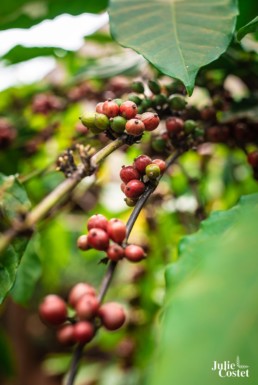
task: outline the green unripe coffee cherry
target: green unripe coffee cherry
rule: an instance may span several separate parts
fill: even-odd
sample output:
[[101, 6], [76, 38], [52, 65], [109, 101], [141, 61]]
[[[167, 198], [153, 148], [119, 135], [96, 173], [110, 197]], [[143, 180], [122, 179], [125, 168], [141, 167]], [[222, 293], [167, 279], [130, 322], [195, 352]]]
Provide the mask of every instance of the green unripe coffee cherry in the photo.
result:
[[169, 99], [169, 104], [172, 110], [178, 111], [182, 110], [186, 107], [187, 103], [184, 96], [183, 96], [179, 94], [173, 94], [175, 95], [171, 95]]
[[132, 101], [133, 102], [137, 105], [140, 105], [142, 101], [142, 99], [136, 95], [135, 94], [131, 94], [129, 95], [128, 96], [128, 100]]
[[110, 119], [110, 124], [113, 131], [117, 133], [123, 133], [125, 129], [125, 125], [127, 121], [124, 117], [120, 116], [116, 116], [116, 117]]
[[95, 122], [94, 120], [95, 125], [99, 130], [104, 131], [109, 127], [109, 118], [104, 114], [100, 113], [96, 113], [95, 116]]
[[86, 113], [82, 116], [80, 118], [81, 121], [84, 126], [90, 129], [92, 128], [96, 128], [95, 123], [95, 113], [88, 112]]
[[123, 102], [123, 100], [119, 98], [117, 98], [112, 101], [114, 102], [120, 107]]
[[156, 180], [160, 175], [160, 169], [158, 165], [156, 164], [152, 163], [150, 164], [146, 167], [145, 172], [147, 176], [150, 180]]
[[[140, 106], [144, 109], [142, 110], [145, 110], [151, 107], [152, 107], [153, 103], [151, 99], [145, 98], [147, 99], [143, 99]], [[139, 110], [138, 111], [139, 113]]]
[[160, 138], [157, 138], [152, 141], [152, 148], [157, 152], [163, 152], [165, 149], [166, 145], [166, 141], [164, 139]]
[[127, 206], [132, 207], [134, 207], [136, 205], [137, 201], [137, 199], [133, 199], [126, 197], [124, 200], [127, 205]]
[[151, 80], [148, 81], [148, 86], [152, 93], [156, 95], [160, 93], [161, 89], [160, 85], [155, 81]]
[[196, 138], [201, 137], [204, 135], [204, 130], [200, 128], [197, 127], [194, 131], [194, 135]]
[[141, 82], [135, 81], [137, 82], [133, 82], [132, 85], [132, 90], [135, 92], [140, 93], [144, 93], [144, 86], [142, 82]]
[[153, 104], [156, 106], [164, 106], [167, 102], [167, 97], [163, 94], [158, 94], [160, 95], [155, 95], [155, 97], [153, 99]]
[[197, 125], [196, 121], [192, 120], [186, 120], [184, 123], [184, 129], [186, 133], [190, 133], [194, 131], [197, 126]]

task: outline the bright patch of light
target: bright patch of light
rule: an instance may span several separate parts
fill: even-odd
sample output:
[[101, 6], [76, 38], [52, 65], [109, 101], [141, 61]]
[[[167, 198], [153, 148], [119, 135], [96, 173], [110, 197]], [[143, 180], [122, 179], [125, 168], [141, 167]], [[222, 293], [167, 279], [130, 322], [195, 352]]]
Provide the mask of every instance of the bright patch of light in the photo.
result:
[[[20, 45], [27, 47], [50, 47], [52, 46], [69, 50], [77, 50], [83, 45], [84, 41], [83, 37], [92, 34], [108, 22], [108, 15], [105, 13], [101, 15], [85, 14], [77, 16], [61, 15], [52, 20], [46, 20], [29, 29], [12, 29], [0, 32], [0, 55], [3, 55], [15, 46]], [[55, 60], [50, 57], [39, 57], [25, 62], [1, 68], [0, 77], [0, 90], [19, 84], [29, 84], [40, 80], [55, 68]]]
[[12, 29], [0, 32], [0, 55], [3, 55], [16, 45], [22, 45], [26, 47], [45, 47], [50, 46], [58, 47], [69, 50], [78, 50], [83, 43], [83, 37], [93, 33], [108, 22], [108, 17], [106, 13], [100, 15], [84, 14], [77, 16], [73, 16], [65, 14], [59, 16], [52, 20], [46, 20], [28, 29]]
[[55, 59], [51, 58], [39, 57], [41, 58], [35, 58], [22, 63], [16, 64], [8, 67], [0, 68], [0, 90], [2, 90], [17, 84], [29, 84], [37, 81], [41, 79], [45, 76], [51, 71], [55, 68]]

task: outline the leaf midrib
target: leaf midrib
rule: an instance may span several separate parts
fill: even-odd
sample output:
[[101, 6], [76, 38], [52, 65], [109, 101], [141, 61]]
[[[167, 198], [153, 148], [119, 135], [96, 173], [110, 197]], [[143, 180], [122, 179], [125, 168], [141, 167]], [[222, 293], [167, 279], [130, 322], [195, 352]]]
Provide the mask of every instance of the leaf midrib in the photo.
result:
[[186, 67], [186, 63], [184, 58], [181, 46], [179, 39], [177, 27], [176, 20], [176, 5], [174, 2], [171, 4], [172, 18], [172, 23], [175, 36], [176, 44], [177, 44], [180, 57], [183, 64], [184, 69], [187, 76], [187, 80], [189, 84], [189, 75]]

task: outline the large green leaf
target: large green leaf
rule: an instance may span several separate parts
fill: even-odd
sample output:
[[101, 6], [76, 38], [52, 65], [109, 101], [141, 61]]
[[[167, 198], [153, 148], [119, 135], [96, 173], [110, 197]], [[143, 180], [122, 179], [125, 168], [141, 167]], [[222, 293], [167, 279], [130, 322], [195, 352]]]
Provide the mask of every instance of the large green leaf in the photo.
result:
[[41, 274], [42, 268], [40, 256], [40, 244], [38, 236], [34, 236], [29, 243], [24, 253], [16, 276], [15, 283], [12, 289], [10, 294], [11, 294], [15, 302], [23, 305], [27, 305], [33, 293], [36, 284]]
[[258, 31], [258, 16], [257, 16], [247, 24], [238, 30], [237, 37], [238, 41], [242, 40], [247, 34], [252, 33]]
[[60, 53], [65, 56], [66, 53], [71, 51], [64, 50], [56, 47], [27, 47], [19, 45], [18, 45], [14, 47], [3, 56], [2, 55], [2, 60], [3, 60], [9, 64], [15, 64], [38, 57], [48, 56], [52, 56], [56, 57], [60, 56]]
[[236, 20], [237, 8], [235, 0], [144, 0], [140, 1], [134, 0], [111, 0], [109, 12], [111, 23], [111, 30], [114, 37], [121, 45], [132, 48], [141, 54], [163, 73], [181, 80], [185, 85], [189, 94], [193, 91], [195, 78], [199, 69], [220, 56], [226, 49], [233, 35]]
[[219, 377], [218, 372], [211, 369], [215, 361], [219, 362], [228, 361], [235, 363], [238, 355], [242, 364], [248, 365], [250, 377], [238, 377], [227, 379], [233, 384], [253, 384], [257, 382], [258, 376], [257, 354], [258, 334], [258, 308], [257, 304], [258, 290], [258, 265], [257, 258], [258, 240], [257, 236], [258, 194], [241, 199], [239, 204], [229, 211], [212, 214], [208, 220], [204, 221], [200, 230], [195, 234], [185, 238], [180, 245], [180, 258], [167, 273], [168, 292], [162, 327], [162, 335], [159, 353], [155, 358], [156, 365], [149, 382], [152, 385], [159, 383], [163, 385], [178, 384], [182, 385], [199, 384], [219, 385], [222, 380], [228, 381]]
[[[31, 205], [25, 190], [14, 175], [7, 177], [0, 173], [0, 231], [4, 232], [7, 229], [13, 224], [13, 220], [17, 217], [18, 214], [23, 215]], [[19, 237], [12, 242], [0, 257], [0, 304], [13, 285], [15, 280], [17, 270], [22, 256], [28, 242], [28, 237]], [[0, 233], [0, 241], [2, 236]]]
[[0, 7], [1, 20], [0, 25], [0, 29], [4, 30], [10, 28], [27, 28], [39, 23], [40, 22], [45, 19], [52, 19], [61, 14], [67, 13], [73, 15], [79, 15], [85, 12], [93, 13], [97, 13], [104, 10], [107, 6], [108, 0], [89, 1], [83, 2], [79, 0], [40, 0], [13, 0], [11, 1], [2, 1]]

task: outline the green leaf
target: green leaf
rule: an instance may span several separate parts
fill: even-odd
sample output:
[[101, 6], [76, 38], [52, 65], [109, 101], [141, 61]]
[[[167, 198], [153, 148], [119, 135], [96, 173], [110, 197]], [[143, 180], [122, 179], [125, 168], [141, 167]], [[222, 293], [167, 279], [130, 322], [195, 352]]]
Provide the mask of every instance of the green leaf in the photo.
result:
[[79, 0], [70, 1], [70, 0], [18, 0], [12, 1], [2, 1], [0, 7], [1, 20], [0, 25], [0, 29], [3, 30], [10, 28], [27, 28], [37, 24], [45, 19], [52, 19], [61, 14], [67, 13], [73, 15], [79, 15], [85, 12], [93, 13], [97, 13], [105, 10], [108, 4], [108, 0], [103, 0], [82, 2]]
[[178, 384], [182, 385], [193, 384], [202, 384], [217, 385], [222, 381], [217, 372], [211, 371], [214, 361], [220, 362], [227, 361], [235, 363], [238, 355], [242, 364], [249, 365], [251, 376], [247, 378], [231, 378], [232, 384], [253, 384], [254, 379], [258, 377], [257, 353], [258, 335], [257, 323], [258, 319], [258, 309], [257, 305], [258, 289], [257, 277], [258, 273], [257, 252], [258, 247], [257, 230], [258, 204], [258, 193], [241, 199], [239, 204], [229, 211], [214, 213], [210, 218], [203, 222], [200, 230], [195, 234], [184, 238], [180, 245], [180, 259], [167, 271], [167, 303], [162, 324], [162, 334], [159, 353], [155, 358], [156, 366], [148, 383], [152, 385], [159, 383], [163, 385]]
[[19, 268], [17, 272], [15, 283], [12, 289], [10, 294], [11, 294], [15, 302], [23, 305], [27, 305], [33, 293], [36, 284], [41, 274], [42, 270], [40, 255], [40, 244], [38, 236], [34, 236], [29, 243], [25, 251], [20, 264]]
[[72, 52], [55, 47], [26, 47], [19, 45], [18, 45], [14, 47], [3, 56], [2, 55], [2, 60], [4, 60], [9, 64], [15, 64], [19, 63], [23, 61], [29, 60], [36, 57], [49, 56], [59, 57], [61, 53], [64, 57], [67, 52]]
[[[16, 176], [5, 176], [0, 173], [0, 230], [4, 232], [7, 229], [12, 226], [12, 222], [16, 218], [18, 214], [23, 214], [30, 208], [30, 202], [26, 192], [22, 185], [18, 181]], [[12, 242], [0, 257], [0, 303], [1, 303], [14, 284], [17, 270], [24, 251], [28, 242], [27, 237], [19, 237]]]
[[114, 37], [121, 45], [132, 48], [141, 54], [163, 73], [180, 80], [184, 83], [189, 94], [192, 94], [195, 78], [200, 68], [219, 57], [226, 49], [232, 37], [235, 26], [237, 11], [236, 0], [230, 0], [157, 0], [129, 1], [125, 0], [111, 0], [109, 12], [111, 23], [111, 30]]
[[237, 40], [240, 41], [248, 34], [251, 33], [258, 31], [258, 17], [257, 15], [254, 19], [244, 26], [238, 30], [237, 35]]

